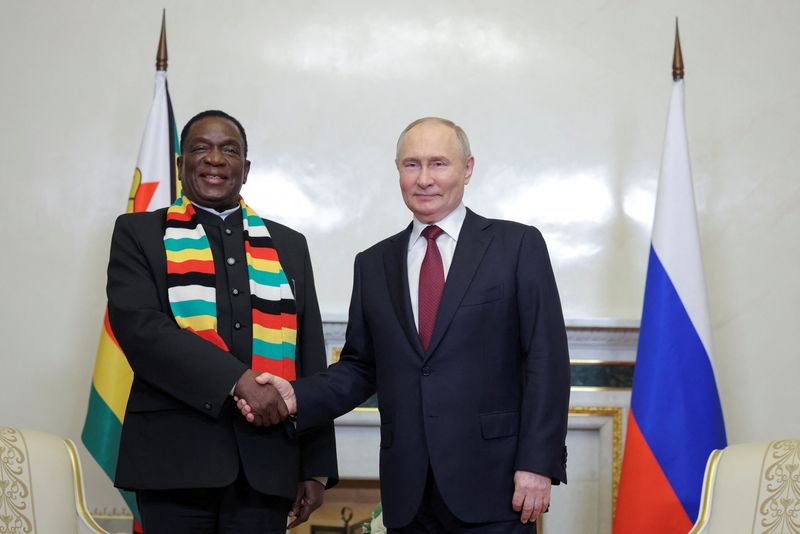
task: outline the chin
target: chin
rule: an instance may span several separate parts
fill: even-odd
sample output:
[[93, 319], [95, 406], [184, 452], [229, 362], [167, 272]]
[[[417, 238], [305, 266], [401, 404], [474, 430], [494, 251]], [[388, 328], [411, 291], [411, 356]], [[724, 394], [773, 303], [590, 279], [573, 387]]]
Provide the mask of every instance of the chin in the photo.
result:
[[419, 217], [432, 217], [441, 212], [441, 208], [437, 206], [437, 207], [426, 204], [418, 205], [414, 211]]
[[421, 223], [426, 224], [432, 224], [439, 221], [435, 214], [420, 214], [418, 213], [414, 215]]

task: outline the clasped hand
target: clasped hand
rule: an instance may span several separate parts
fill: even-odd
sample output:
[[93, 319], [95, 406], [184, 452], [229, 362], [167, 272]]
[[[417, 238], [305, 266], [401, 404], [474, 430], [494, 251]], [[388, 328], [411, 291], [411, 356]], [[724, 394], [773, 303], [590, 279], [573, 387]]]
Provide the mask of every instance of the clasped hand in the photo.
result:
[[234, 398], [237, 403], [237, 407], [248, 421], [256, 426], [269, 426], [277, 424], [284, 420], [290, 415], [296, 413], [296, 402], [293, 389], [290, 383], [284, 379], [268, 373], [259, 374], [252, 370], [247, 370], [239, 379], [234, 389]]

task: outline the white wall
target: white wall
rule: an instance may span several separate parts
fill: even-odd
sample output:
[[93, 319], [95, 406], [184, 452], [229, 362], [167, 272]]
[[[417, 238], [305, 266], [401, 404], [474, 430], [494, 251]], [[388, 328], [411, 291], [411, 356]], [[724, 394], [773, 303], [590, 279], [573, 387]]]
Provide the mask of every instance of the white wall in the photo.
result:
[[[669, 94], [674, 15], [680, 16], [687, 75], [687, 115], [715, 344], [718, 377], [731, 443], [800, 434], [795, 388], [800, 361], [795, 335], [800, 288], [796, 274], [800, 251], [800, 188], [797, 140], [800, 132], [799, 5], [794, 1], [637, 2], [628, 0], [578, 2], [508, 1], [301, 2], [55, 1], [5, 2], [0, 20], [0, 66], [2, 70], [0, 164], [4, 217], [0, 232], [3, 244], [2, 361], [0, 365], [0, 424], [22, 425], [79, 438], [104, 303], [105, 262], [113, 219], [123, 209], [152, 92], [155, 53], [162, 6], [167, 8], [171, 95], [179, 125], [200, 109], [221, 108], [240, 118], [249, 132], [253, 170], [243, 194], [260, 211], [309, 235], [322, 307], [328, 317], [342, 317], [347, 310], [353, 254], [406, 225], [409, 217], [399, 197], [393, 160], [396, 135], [411, 120], [431, 113], [451, 118], [468, 130], [477, 159], [476, 173], [468, 189], [466, 203], [484, 215], [512, 218], [538, 226], [548, 239], [567, 317], [619, 321], [639, 319], [653, 203]], [[117, 502], [87, 457], [92, 505], [111, 506]]]

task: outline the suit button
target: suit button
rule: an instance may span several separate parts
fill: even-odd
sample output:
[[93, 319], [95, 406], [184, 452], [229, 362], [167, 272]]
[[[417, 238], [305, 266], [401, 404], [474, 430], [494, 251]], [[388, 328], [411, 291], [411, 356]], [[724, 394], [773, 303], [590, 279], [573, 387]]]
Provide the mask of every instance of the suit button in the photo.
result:
[[224, 232], [226, 235], [230, 235], [232, 234], [232, 230], [229, 228], [225, 228]]
[[422, 369], [422, 375], [425, 376], [429, 376], [431, 373], [431, 368], [427, 366], [424, 366]]
[[238, 296], [240, 292], [237, 288], [233, 288], [232, 291], [231, 291], [234, 296]]
[[235, 258], [231, 257], [228, 257], [226, 261], [228, 265], [234, 265], [236, 262]]
[[242, 328], [242, 324], [239, 322], [235, 322], [234, 325], [233, 325], [236, 330], [240, 330]]
[[207, 401], [204, 405], [204, 408], [207, 410], [211, 410], [212, 408], [212, 404], [208, 402]]

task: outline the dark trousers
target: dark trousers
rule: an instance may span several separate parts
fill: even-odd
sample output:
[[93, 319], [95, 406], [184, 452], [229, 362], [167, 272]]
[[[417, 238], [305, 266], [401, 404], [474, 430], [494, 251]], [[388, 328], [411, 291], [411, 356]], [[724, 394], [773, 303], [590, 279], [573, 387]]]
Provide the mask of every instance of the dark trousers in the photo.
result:
[[285, 534], [288, 512], [292, 503], [287, 498], [264, 495], [251, 488], [241, 470], [237, 480], [229, 486], [221, 488], [183, 489], [173, 490], [137, 490], [136, 495], [144, 532], [148, 534]]
[[449, 510], [438, 489], [432, 472], [429, 467], [425, 490], [420, 508], [411, 523], [404, 527], [397, 529], [388, 529], [389, 534], [529, 534], [535, 533], [535, 523], [522, 524], [519, 520], [487, 523], [468, 523], [460, 520]]

